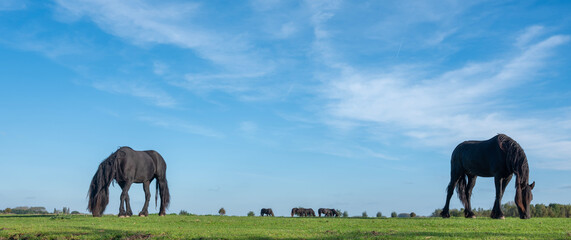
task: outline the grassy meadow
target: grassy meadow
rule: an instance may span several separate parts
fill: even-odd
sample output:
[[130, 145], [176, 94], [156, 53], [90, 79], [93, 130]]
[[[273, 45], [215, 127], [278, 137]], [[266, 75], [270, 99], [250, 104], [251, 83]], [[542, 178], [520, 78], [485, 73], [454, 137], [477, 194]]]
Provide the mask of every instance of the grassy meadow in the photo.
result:
[[467, 219], [461, 218], [442, 219], [438, 218], [388, 218], [384, 219], [372, 218], [301, 218], [279, 217], [243, 217], [221, 216], [193, 216], [171, 215], [161, 217], [154, 215], [145, 218], [134, 216], [130, 218], [119, 218], [115, 216], [106, 216], [99, 218], [81, 215], [68, 216], [38, 215], [0, 215], [0, 239], [571, 239], [571, 218], [534, 218], [527, 220], [508, 218], [504, 220], [496, 220], [488, 218]]

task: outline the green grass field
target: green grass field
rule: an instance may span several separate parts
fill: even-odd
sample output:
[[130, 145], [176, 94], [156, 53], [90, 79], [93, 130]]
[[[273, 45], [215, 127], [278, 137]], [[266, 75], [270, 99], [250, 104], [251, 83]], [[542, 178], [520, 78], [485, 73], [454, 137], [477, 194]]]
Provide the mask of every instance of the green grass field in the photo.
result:
[[101, 218], [94, 218], [90, 216], [55, 217], [51, 215], [0, 215], [0, 239], [571, 239], [571, 219], [559, 218], [534, 218], [527, 220], [512, 218], [501, 220], [495, 220], [488, 218], [469, 219], [459, 218], [444, 219], [434, 218], [397, 219], [393, 218], [382, 219], [370, 218], [366, 219], [354, 218], [300, 218], [278, 217], [239, 217], [217, 216], [188, 216], [170, 215], [163, 217], [153, 215], [146, 217], [119, 218], [115, 216], [105, 216]]

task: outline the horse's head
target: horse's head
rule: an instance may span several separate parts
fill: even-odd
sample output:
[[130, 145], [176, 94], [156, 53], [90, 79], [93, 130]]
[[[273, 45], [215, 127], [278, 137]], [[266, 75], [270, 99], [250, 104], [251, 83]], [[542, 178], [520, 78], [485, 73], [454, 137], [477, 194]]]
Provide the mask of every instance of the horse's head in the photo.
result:
[[527, 219], [531, 218], [530, 203], [532, 201], [533, 197], [532, 190], [535, 186], [535, 182], [529, 185], [525, 184], [524, 184], [516, 189], [515, 203], [516, 203], [519, 214], [521, 219]]
[[88, 205], [88, 209], [94, 217], [101, 217], [108, 203], [109, 195], [109, 186], [112, 182], [115, 176], [116, 169], [114, 165], [114, 159], [116, 154], [114, 153], [101, 163], [97, 171], [94, 175], [92, 179], [88, 193], [89, 200]]

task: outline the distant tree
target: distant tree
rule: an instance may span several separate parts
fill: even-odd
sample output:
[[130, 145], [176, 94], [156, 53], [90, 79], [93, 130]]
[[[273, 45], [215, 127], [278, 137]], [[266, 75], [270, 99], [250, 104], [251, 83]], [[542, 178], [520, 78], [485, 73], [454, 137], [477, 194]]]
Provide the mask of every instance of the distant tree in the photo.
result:
[[431, 215], [431, 217], [441, 217], [441, 215], [440, 215], [442, 211], [442, 209], [436, 209]]
[[12, 209], [11, 208], [7, 208], [4, 210], [5, 211], [3, 212], [8, 214], [12, 212]]
[[248, 217], [252, 217], [256, 215], [255, 214], [253, 211], [249, 211], [247, 214]]
[[184, 216], [188, 215], [192, 215], [190, 213], [185, 210], [181, 210], [179, 213], [179, 215], [184, 215]]
[[452, 217], [462, 217], [464, 216], [463, 209], [460, 210], [456, 209], [450, 209], [450, 211], [449, 212]]
[[414, 212], [411, 212], [410, 215], [411, 218], [413, 218], [417, 216]]
[[344, 211], [342, 215], [342, 217], [346, 218], [350, 216], [349, 215], [347, 211]]
[[226, 214], [226, 212], [224, 208], [222, 208], [218, 211], [219, 215], [221, 215], [222, 216]]
[[397, 218], [398, 216], [396, 212], [392, 212], [391, 214], [391, 218]]
[[381, 212], [377, 212], [376, 217], [379, 218], [383, 217]]
[[82, 214], [78, 211], [72, 211], [71, 214], [73, 215], [75, 215]]
[[368, 218], [367, 212], [365, 210], [362, 214], [363, 219], [364, 218]]

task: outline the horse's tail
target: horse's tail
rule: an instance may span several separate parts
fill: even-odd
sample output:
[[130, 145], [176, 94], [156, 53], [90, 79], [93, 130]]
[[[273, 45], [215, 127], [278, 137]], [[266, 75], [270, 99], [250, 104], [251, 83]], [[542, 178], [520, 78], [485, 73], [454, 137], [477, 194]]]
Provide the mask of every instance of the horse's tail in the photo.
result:
[[165, 177], [157, 179], [157, 184], [159, 189], [161, 201], [161, 209], [164, 205], [165, 210], [168, 207], [170, 203], [170, 195], [169, 191], [168, 184], [166, 177]]
[[116, 161], [118, 154], [125, 153], [117, 151], [110, 155], [107, 159], [100, 163], [99, 167], [92, 179], [88, 193], [89, 200], [87, 209], [91, 212], [94, 217], [100, 217], [103, 213], [108, 203], [109, 199], [109, 186], [112, 182], [115, 177], [117, 170], [117, 161]]
[[457, 193], [459, 198], [465, 207], [467, 205], [466, 188], [467, 185], [466, 174], [462, 173], [459, 179], [458, 180], [456, 187]]
[[[168, 186], [168, 182], [166, 176], [166, 167], [167, 169], [166, 163], [162, 156], [157, 152], [153, 150], [154, 156], [152, 157], [156, 158], [159, 167], [158, 172], [158, 177], [156, 178], [157, 182], [157, 190], [160, 195], [161, 201], [161, 209], [160, 213], [164, 213], [163, 211], [168, 208], [168, 207], [170, 203], [170, 194]], [[155, 195], [155, 202], [157, 202], [157, 198]]]

